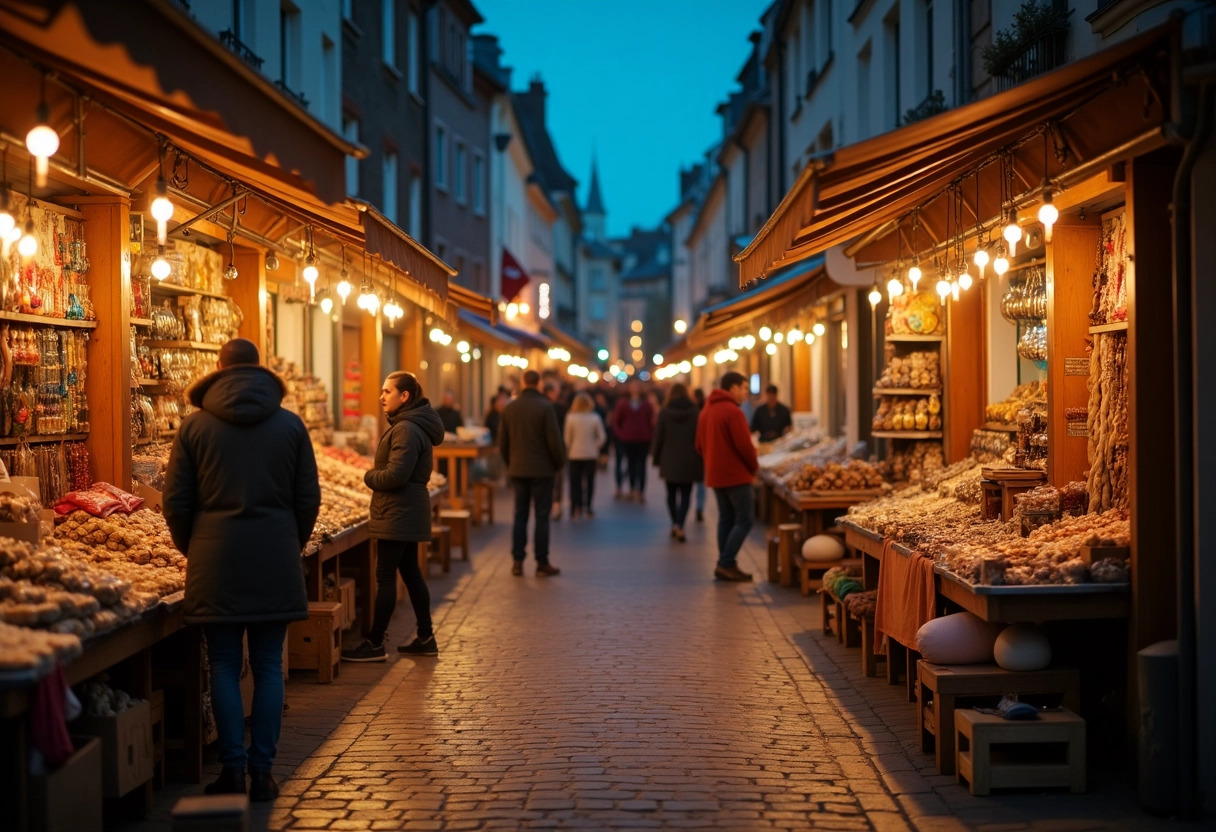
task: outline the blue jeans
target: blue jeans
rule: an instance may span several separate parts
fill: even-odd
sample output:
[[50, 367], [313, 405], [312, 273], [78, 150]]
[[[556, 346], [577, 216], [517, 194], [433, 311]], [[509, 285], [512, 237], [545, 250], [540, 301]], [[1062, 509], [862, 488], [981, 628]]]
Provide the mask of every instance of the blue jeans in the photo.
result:
[[717, 533], [717, 540], [719, 552], [718, 566], [726, 568], [737, 567], [737, 555], [750, 531], [753, 521], [753, 496], [751, 483], [724, 488], [714, 488], [719, 514]]
[[[287, 631], [287, 622], [204, 624], [209, 659], [212, 706], [217, 728], [221, 762], [226, 767], [244, 769], [247, 763], [251, 771], [271, 771], [280, 734], [285, 693], [282, 672], [282, 650]], [[247, 754], [244, 744], [244, 711], [240, 688], [240, 678], [243, 662], [242, 635], [247, 633], [250, 667], [255, 681], [250, 726], [250, 746]]]
[[697, 512], [703, 512], [706, 501], [706, 486], [703, 480], [695, 483], [695, 508]]
[[529, 478], [511, 477], [515, 495], [514, 523], [512, 533], [512, 556], [515, 561], [522, 563], [526, 556], [527, 534], [529, 514], [534, 509], [535, 521], [534, 554], [538, 565], [549, 564], [550, 515], [552, 509], [555, 477]]

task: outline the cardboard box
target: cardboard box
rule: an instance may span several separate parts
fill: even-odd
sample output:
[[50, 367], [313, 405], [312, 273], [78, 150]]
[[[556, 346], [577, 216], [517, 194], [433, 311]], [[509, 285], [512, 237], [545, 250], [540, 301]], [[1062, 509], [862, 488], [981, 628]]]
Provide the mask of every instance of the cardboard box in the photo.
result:
[[151, 488], [141, 483], [136, 483], [134, 489], [135, 496], [142, 497], [145, 501], [143, 507], [154, 511], [159, 514], [163, 514], [163, 496], [161, 492]]
[[0, 536], [28, 542], [37, 545], [40, 539], [40, 521], [21, 523], [0, 522]]
[[103, 796], [108, 797], [120, 797], [152, 779], [154, 771], [151, 704], [145, 701], [112, 717], [82, 717], [72, 723], [73, 730], [79, 733], [99, 737], [102, 745], [103, 773]]
[[101, 832], [103, 827], [102, 776], [102, 743], [96, 737], [72, 737], [77, 750], [62, 766], [48, 775], [31, 777], [29, 783], [30, 828], [52, 832]]

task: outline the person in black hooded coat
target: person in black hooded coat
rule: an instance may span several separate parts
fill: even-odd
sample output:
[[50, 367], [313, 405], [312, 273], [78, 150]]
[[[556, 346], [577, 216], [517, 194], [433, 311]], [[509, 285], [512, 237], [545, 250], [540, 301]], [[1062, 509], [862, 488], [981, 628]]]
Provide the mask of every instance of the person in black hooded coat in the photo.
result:
[[[308, 604], [301, 554], [313, 531], [321, 500], [316, 463], [307, 429], [298, 416], [280, 407], [287, 390], [279, 378], [259, 363], [258, 347], [244, 339], [234, 339], [221, 348], [218, 371], [199, 380], [188, 392], [190, 402], [200, 410], [184, 419], [171, 451], [163, 498], [164, 514], [175, 545], [189, 559], [183, 612], [186, 623], [204, 625], [210, 662], [212, 702], [220, 741], [223, 772], [207, 793], [246, 793], [246, 764], [251, 775], [250, 795], [253, 800], [272, 800], [278, 793], [271, 772], [280, 732], [284, 694], [281, 663], [282, 647], [289, 622], [308, 618]], [[244, 748], [244, 714], [239, 684], [243, 661], [242, 636], [247, 640], [254, 685], [249, 751]]]
[[684, 527], [689, 509], [691, 491], [694, 483], [702, 481], [704, 477], [703, 462], [695, 447], [696, 429], [699, 411], [683, 384], [675, 384], [670, 390], [667, 403], [659, 412], [652, 450], [653, 459], [667, 485], [667, 504], [672, 523], [671, 536], [680, 541], [686, 540]]
[[342, 651], [342, 660], [358, 662], [383, 662], [387, 657], [383, 642], [397, 601], [396, 578], [398, 571], [405, 583], [417, 623], [417, 637], [410, 643], [397, 646], [400, 653], [419, 656], [439, 655], [431, 620], [429, 591], [418, 563], [418, 543], [431, 540], [431, 506], [427, 485], [433, 466], [433, 446], [443, 443], [444, 427], [440, 416], [425, 397], [416, 376], [407, 372], [394, 372], [385, 379], [379, 398], [390, 425], [380, 438], [374, 457], [374, 467], [365, 473], [365, 484], [373, 491], [368, 531], [377, 544], [377, 589], [372, 626], [365, 641], [356, 648]]

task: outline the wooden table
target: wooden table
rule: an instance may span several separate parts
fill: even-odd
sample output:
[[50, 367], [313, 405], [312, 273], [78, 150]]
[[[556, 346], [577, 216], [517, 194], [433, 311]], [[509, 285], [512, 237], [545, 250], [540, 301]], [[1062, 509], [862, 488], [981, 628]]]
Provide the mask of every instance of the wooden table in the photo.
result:
[[834, 518], [854, 505], [873, 499], [881, 494], [877, 491], [832, 493], [792, 492], [782, 484], [762, 480], [762, 484], [768, 487], [771, 510], [770, 515], [771, 526], [786, 522], [798, 522], [802, 525], [804, 539], [822, 532], [832, 524], [826, 522], [829, 512], [835, 512]]
[[446, 441], [432, 448], [435, 470], [439, 470], [441, 460], [450, 460], [448, 479], [450, 491], [449, 500], [449, 508], [465, 508], [465, 496], [471, 484], [471, 469], [473, 460], [488, 457], [494, 453], [496, 446], [488, 443], [482, 444], [470, 442]]
[[1016, 586], [1002, 586], [972, 585], [940, 566], [935, 569], [937, 594], [990, 622], [1013, 623], [1097, 619], [1126, 618], [1129, 614], [1129, 585], [1088, 583], [1071, 585], [1051, 584]]
[[862, 558], [862, 569], [863, 585], [866, 590], [876, 590], [878, 585], [878, 575], [883, 545], [883, 536], [852, 524], [847, 521], [842, 521], [840, 525], [844, 528], [846, 546], [859, 552]]

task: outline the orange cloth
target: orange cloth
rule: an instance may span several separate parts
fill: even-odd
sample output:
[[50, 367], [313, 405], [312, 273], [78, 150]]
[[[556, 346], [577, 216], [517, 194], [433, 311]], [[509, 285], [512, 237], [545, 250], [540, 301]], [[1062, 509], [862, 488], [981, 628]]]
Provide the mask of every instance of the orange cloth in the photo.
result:
[[882, 635], [888, 636], [903, 646], [915, 648], [917, 632], [922, 625], [935, 617], [936, 600], [932, 559], [916, 553], [906, 557], [895, 550], [889, 539], [884, 545], [881, 557], [875, 618], [875, 653], [884, 653]]

